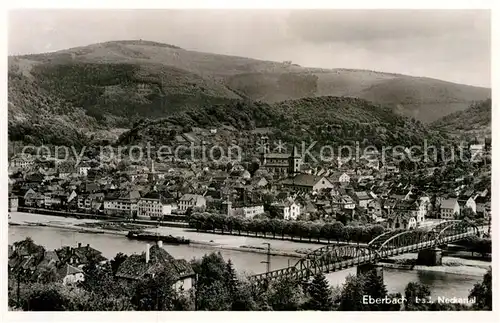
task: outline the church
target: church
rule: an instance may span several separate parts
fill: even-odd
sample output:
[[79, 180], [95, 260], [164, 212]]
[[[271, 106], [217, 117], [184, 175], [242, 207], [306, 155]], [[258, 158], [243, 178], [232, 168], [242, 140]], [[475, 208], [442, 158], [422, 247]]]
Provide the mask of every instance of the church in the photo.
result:
[[291, 154], [284, 154], [268, 153], [267, 141], [264, 141], [263, 150], [261, 154], [261, 166], [269, 172], [280, 178], [280, 184], [284, 187], [301, 192], [317, 192], [323, 189], [330, 189], [335, 186], [325, 177], [302, 173], [300, 170], [302, 162], [302, 156], [298, 154], [295, 144]]
[[261, 163], [261, 167], [278, 177], [283, 177], [292, 176], [300, 173], [300, 169], [302, 161], [302, 157], [298, 154], [296, 146], [293, 147], [292, 154], [274, 153], [270, 153], [267, 141], [267, 137], [263, 137], [263, 145], [260, 158]]

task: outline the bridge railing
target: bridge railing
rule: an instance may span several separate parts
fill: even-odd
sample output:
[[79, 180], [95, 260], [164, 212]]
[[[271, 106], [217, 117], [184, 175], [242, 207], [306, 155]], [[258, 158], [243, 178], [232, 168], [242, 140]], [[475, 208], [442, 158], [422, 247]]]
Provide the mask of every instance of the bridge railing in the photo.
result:
[[396, 231], [383, 233], [374, 239], [367, 245], [354, 246], [350, 245], [341, 246], [335, 245], [328, 245], [315, 250], [309, 253], [303, 257], [293, 266], [264, 273], [251, 276], [250, 278], [254, 280], [264, 280], [275, 279], [288, 276], [303, 278], [311, 276], [319, 272], [327, 272], [332, 271], [350, 266], [358, 265], [371, 262], [375, 262], [380, 259], [408, 252], [416, 251], [436, 246], [442, 243], [449, 243], [470, 236], [479, 234], [479, 230], [475, 224], [466, 221], [453, 220], [449, 221], [444, 221], [426, 230], [420, 230]]

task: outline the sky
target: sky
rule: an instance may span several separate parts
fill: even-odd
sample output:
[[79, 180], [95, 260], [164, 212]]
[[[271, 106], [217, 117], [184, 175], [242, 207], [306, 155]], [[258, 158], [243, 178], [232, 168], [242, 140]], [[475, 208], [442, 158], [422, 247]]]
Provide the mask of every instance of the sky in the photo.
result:
[[491, 87], [490, 67], [491, 63], [490, 11], [485, 10], [224, 10], [63, 10], [11, 10], [8, 15], [8, 55], [47, 52], [112, 40], [142, 39], [172, 44], [184, 49], [278, 61], [290, 61], [308, 67], [368, 69], [372, 70], [430, 77], [458, 83]]

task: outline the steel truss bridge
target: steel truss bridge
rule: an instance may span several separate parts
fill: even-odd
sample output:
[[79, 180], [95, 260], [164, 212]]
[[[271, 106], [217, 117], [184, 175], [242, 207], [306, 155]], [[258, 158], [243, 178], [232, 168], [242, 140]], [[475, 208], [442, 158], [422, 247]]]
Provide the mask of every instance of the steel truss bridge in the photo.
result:
[[406, 253], [415, 252], [440, 246], [455, 242], [471, 236], [480, 236], [480, 229], [472, 222], [461, 220], [442, 221], [436, 225], [407, 231], [389, 231], [378, 236], [367, 244], [349, 245], [330, 244], [313, 251], [303, 257], [293, 266], [250, 276], [250, 280], [256, 282], [266, 282], [287, 277], [304, 280], [319, 273], [328, 273], [366, 264], [375, 263], [379, 260]]

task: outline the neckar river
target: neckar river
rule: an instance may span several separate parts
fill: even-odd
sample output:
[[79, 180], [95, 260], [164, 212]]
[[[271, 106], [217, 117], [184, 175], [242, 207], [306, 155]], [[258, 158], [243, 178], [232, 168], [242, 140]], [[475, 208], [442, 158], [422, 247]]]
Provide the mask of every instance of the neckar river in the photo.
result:
[[[130, 240], [125, 237], [111, 234], [99, 234], [85, 233], [59, 228], [35, 226], [9, 226], [9, 244], [30, 237], [38, 244], [42, 245], [47, 249], [55, 249], [65, 245], [76, 246], [80, 241], [83, 245], [88, 244], [101, 251], [106, 258], [113, 258], [119, 251], [127, 254], [140, 253], [144, 251], [147, 243], [142, 241]], [[410, 282], [420, 282], [429, 286], [433, 297], [467, 297], [470, 290], [475, 283], [482, 280], [482, 275], [453, 274], [442, 272], [392, 269], [393, 268], [384, 268], [384, 280], [389, 292], [399, 292], [404, 293], [405, 286]], [[165, 249], [174, 257], [187, 259], [198, 258], [213, 251], [220, 251], [223, 257], [232, 261], [239, 273], [260, 273], [265, 271], [266, 265], [261, 262], [266, 260], [266, 254], [226, 250], [210, 246], [202, 246], [182, 245], [178, 246], [164, 245]], [[332, 286], [341, 285], [349, 274], [356, 275], [356, 267], [328, 274], [326, 276]], [[271, 269], [283, 268], [296, 263], [298, 259], [284, 256], [271, 256]]]

